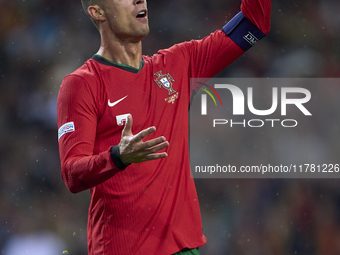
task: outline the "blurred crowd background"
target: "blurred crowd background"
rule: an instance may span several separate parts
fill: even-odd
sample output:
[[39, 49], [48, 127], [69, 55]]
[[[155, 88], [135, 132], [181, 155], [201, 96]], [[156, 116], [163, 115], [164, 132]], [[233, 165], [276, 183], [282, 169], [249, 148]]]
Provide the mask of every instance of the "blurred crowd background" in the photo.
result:
[[[60, 255], [64, 251], [74, 255], [87, 255], [86, 231], [87, 213], [90, 197], [87, 191], [74, 195], [69, 192], [61, 179], [57, 137], [56, 102], [60, 84], [64, 76], [79, 67], [99, 49], [99, 34], [82, 10], [80, 0], [57, 1], [37, 0], [0, 0], [0, 255]], [[196, 184], [201, 206], [204, 232], [209, 241], [201, 250], [202, 255], [236, 254], [241, 255], [286, 255], [290, 254], [307, 255], [331, 255], [340, 254], [340, 183], [337, 179], [197, 179]], [[286, 0], [273, 2], [271, 34], [218, 75], [223, 77], [340, 77], [340, 2], [335, 0]], [[239, 11], [240, 0], [181, 0], [148, 2], [151, 34], [142, 42], [144, 55], [152, 55], [158, 50], [186, 40], [199, 39], [220, 28]], [[326, 102], [329, 96], [336, 97], [338, 89], [318, 95]], [[308, 138], [321, 142], [324, 137], [318, 137], [318, 131]], [[247, 140], [243, 138], [241, 143], [235, 147], [242, 149], [242, 144], [247, 147]], [[324, 154], [323, 146], [315, 148], [316, 153]], [[339, 145], [334, 147], [333, 155], [338, 155], [340, 151]], [[328, 121], [337, 120], [337, 110], [334, 116], [329, 116]], [[336, 143], [338, 136], [335, 131], [331, 136]], [[228, 144], [239, 143], [235, 137]], [[307, 138], [305, 146], [310, 146]]]

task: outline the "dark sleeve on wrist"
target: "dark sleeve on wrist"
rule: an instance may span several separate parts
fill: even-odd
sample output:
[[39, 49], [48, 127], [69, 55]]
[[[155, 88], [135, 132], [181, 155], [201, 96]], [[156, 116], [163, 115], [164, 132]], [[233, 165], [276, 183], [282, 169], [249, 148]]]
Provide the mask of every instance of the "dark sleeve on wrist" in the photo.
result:
[[112, 146], [110, 150], [111, 152], [111, 158], [114, 164], [118, 169], [123, 170], [128, 166], [131, 164], [125, 164], [122, 160], [119, 153], [118, 146], [117, 144], [116, 146]]

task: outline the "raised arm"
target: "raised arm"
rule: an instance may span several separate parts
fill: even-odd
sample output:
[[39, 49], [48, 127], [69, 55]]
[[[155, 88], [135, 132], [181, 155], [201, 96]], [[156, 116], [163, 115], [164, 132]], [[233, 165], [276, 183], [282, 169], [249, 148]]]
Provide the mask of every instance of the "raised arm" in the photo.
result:
[[243, 0], [241, 6], [241, 11], [230, 21], [222, 29], [226, 35], [230, 37], [232, 41], [236, 43], [238, 46], [244, 50], [247, 50], [268, 34], [270, 30], [270, 20], [271, 0]]
[[237, 14], [221, 29], [200, 40], [193, 40], [176, 45], [169, 49], [167, 53], [171, 52], [184, 59], [190, 59], [189, 73], [191, 78], [209, 78], [213, 77], [258, 42], [269, 33], [270, 27], [270, 18], [271, 0], [243, 0], [241, 4], [241, 11]]
[[243, 0], [241, 6], [241, 11], [245, 16], [248, 19], [265, 34], [268, 34], [270, 30], [271, 5], [271, 0]]

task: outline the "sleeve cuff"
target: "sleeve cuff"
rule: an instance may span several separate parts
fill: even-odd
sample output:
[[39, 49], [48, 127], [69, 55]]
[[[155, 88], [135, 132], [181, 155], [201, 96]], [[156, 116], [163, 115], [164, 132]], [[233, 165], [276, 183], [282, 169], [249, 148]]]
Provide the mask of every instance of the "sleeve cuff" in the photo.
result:
[[119, 153], [118, 146], [117, 144], [116, 146], [112, 146], [110, 150], [111, 156], [111, 158], [114, 164], [118, 169], [123, 170], [128, 166], [131, 164], [125, 164], [122, 160]]

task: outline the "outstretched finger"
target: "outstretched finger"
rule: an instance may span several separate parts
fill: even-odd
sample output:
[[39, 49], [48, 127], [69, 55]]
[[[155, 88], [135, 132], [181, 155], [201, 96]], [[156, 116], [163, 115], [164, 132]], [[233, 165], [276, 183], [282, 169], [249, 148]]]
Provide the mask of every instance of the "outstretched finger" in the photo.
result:
[[169, 142], [165, 141], [166, 142], [163, 142], [152, 147], [145, 150], [146, 153], [149, 154], [153, 154], [159, 151], [168, 147], [169, 146]]
[[[164, 136], [160, 136], [162, 137], [155, 138], [147, 141], [141, 144], [138, 149], [140, 150], [149, 151], [154, 148], [154, 147], [162, 144], [164, 145], [168, 144], [164, 148], [168, 146], [169, 144]], [[152, 152], [153, 153], [157, 151]]]
[[150, 154], [144, 157], [142, 161], [146, 161], [159, 159], [167, 157], [169, 155], [165, 152], [161, 152], [163, 153], [158, 153]]
[[156, 129], [153, 125], [153, 127], [150, 127], [141, 131], [137, 134], [131, 139], [131, 142], [136, 143], [140, 142], [143, 139], [147, 136], [156, 131]]
[[134, 135], [132, 133], [132, 127], [133, 121], [132, 116], [130, 113], [127, 117], [127, 119], [124, 127], [122, 131], [122, 137], [126, 136], [130, 136]]

